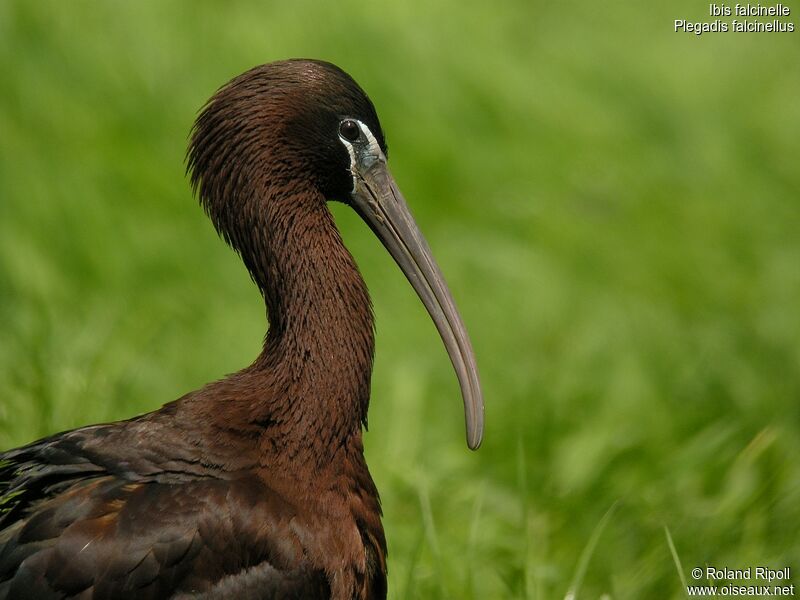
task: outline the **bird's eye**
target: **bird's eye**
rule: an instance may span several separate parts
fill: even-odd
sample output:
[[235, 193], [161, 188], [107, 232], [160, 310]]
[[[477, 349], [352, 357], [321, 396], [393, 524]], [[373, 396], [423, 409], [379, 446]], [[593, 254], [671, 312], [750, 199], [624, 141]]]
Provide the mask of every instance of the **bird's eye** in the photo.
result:
[[339, 134], [345, 139], [351, 142], [355, 142], [359, 139], [361, 131], [355, 120], [347, 119], [341, 122], [339, 129]]

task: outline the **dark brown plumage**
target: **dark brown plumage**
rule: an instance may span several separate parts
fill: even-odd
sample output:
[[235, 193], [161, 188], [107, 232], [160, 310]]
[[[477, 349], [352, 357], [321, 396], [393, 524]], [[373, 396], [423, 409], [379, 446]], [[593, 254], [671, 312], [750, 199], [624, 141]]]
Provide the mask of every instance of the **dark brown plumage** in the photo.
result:
[[448, 347], [464, 391], [470, 445], [480, 443], [482, 405], [470, 346], [437, 268], [385, 167], [386, 143], [372, 103], [349, 75], [329, 63], [297, 60], [263, 65], [233, 80], [213, 97], [195, 124], [188, 159], [192, 184], [217, 230], [240, 255], [265, 298], [270, 324], [262, 352], [251, 366], [138, 418], [65, 432], [0, 455], [0, 599], [125, 598], [384, 598], [386, 594], [386, 550], [378, 494], [363, 457], [362, 424], [366, 424], [374, 348], [373, 319], [367, 289], [335, 226], [325, 201], [336, 199], [351, 203], [382, 239], [425, 301]]

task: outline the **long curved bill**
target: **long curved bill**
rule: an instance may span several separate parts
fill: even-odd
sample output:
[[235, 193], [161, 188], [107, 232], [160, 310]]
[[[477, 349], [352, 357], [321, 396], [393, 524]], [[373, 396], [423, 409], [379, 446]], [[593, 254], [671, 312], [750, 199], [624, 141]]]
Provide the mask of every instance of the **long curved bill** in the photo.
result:
[[375, 233], [400, 267], [426, 307], [444, 343], [457, 375], [463, 398], [465, 414], [467, 445], [474, 450], [480, 446], [483, 435], [484, 407], [475, 356], [466, 330], [447, 285], [426, 241], [414, 220], [405, 201], [387, 167], [385, 157], [379, 150], [359, 157], [353, 166], [355, 185], [352, 195], [354, 207]]

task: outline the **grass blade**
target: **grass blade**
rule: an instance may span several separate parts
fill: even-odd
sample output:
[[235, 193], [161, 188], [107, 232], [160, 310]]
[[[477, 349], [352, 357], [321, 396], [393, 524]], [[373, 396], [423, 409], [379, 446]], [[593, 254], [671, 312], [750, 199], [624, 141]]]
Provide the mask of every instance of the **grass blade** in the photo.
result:
[[670, 551], [683, 587], [684, 594], [688, 596], [688, 585], [686, 581], [682, 564], [676, 550], [671, 534], [667, 525], [665, 523], [664, 528], [665, 534]]
[[610, 507], [595, 527], [580, 557], [576, 571], [570, 586], [564, 600], [575, 600], [582, 584], [590, 560], [598, 543], [599, 539], [618, 505], [620, 501], [616, 501]]

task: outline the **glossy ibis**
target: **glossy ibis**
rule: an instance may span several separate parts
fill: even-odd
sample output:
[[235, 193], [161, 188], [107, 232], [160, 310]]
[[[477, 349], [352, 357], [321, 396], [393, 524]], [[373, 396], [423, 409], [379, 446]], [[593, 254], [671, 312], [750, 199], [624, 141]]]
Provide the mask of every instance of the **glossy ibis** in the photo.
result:
[[332, 64], [310, 60], [290, 60], [259, 66], [232, 80], [211, 98], [194, 125], [187, 161], [192, 185], [218, 232], [238, 252], [264, 297], [270, 325], [261, 353], [252, 365], [147, 414], [128, 420], [67, 431], [0, 455], [0, 599], [249, 598], [384, 598], [386, 594], [386, 549], [378, 494], [363, 457], [362, 427], [366, 422], [374, 348], [373, 316], [366, 286], [334, 223], [325, 201], [338, 199], [352, 206], [382, 241], [414, 287], [437, 326], [458, 375], [464, 401], [468, 445], [474, 449], [482, 442], [483, 406], [476, 367], [469, 339], [441, 274], [386, 165], [386, 142], [372, 102], [350, 76]]

